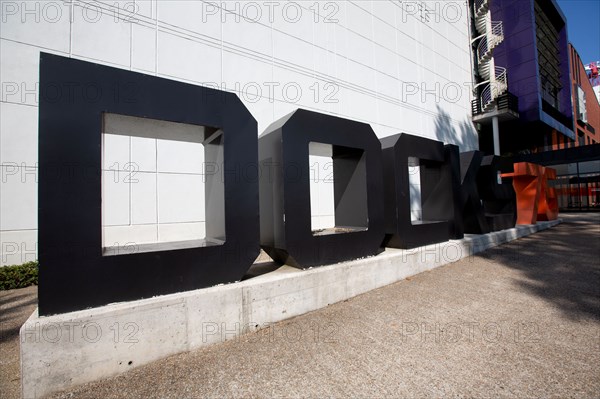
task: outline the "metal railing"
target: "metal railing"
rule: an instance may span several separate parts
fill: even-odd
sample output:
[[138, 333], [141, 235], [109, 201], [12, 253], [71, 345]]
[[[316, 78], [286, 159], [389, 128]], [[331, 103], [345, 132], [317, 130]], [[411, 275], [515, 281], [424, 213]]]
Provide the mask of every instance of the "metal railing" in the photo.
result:
[[487, 1], [489, 0], [475, 0], [474, 5], [474, 15], [478, 16], [480, 10], [485, 6], [487, 5]]
[[[513, 94], [507, 91], [506, 93], [499, 95], [496, 102], [498, 111], [509, 110], [518, 113], [519, 111], [519, 105], [518, 98]], [[481, 102], [477, 99], [471, 101], [472, 111], [472, 115], [475, 116], [485, 113], [481, 105]]]
[[485, 112], [492, 102], [502, 94], [507, 91], [508, 87], [506, 69], [502, 67], [495, 67], [494, 74], [495, 79], [488, 84], [482, 91], [480, 97], [481, 107]]

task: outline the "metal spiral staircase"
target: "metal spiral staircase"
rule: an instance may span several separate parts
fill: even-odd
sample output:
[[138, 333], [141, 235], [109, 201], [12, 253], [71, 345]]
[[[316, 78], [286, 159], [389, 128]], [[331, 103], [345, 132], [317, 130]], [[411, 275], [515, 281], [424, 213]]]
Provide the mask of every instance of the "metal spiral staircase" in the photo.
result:
[[508, 91], [506, 68], [495, 66], [493, 56], [493, 49], [504, 40], [504, 34], [502, 22], [490, 20], [489, 5], [489, 0], [475, 0], [474, 5], [474, 17], [476, 29], [479, 35], [471, 41], [474, 43], [479, 40], [476, 52], [478, 63], [478, 72], [482, 80], [476, 87], [483, 86], [479, 98], [481, 109], [483, 112], [487, 112], [494, 108], [496, 98]]

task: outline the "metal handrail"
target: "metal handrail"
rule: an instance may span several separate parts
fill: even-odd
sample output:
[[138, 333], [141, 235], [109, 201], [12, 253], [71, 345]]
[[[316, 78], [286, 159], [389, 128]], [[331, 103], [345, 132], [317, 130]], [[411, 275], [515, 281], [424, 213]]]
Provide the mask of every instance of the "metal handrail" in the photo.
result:
[[474, 15], [477, 15], [478, 11], [482, 8], [483, 4], [488, 0], [475, 0], [474, 5]]
[[482, 55], [483, 54], [487, 53], [489, 50], [487, 34], [486, 36], [482, 37], [477, 47], [477, 58], [480, 63], [481, 63], [483, 58]]
[[495, 67], [494, 71], [495, 81], [493, 82], [489, 82], [487, 86], [482, 90], [480, 97], [480, 102], [482, 111], [486, 106], [492, 102], [499, 96], [508, 90], [507, 79], [507, 73], [506, 68], [502, 67]]
[[491, 23], [492, 27], [491, 31], [482, 36], [477, 48], [477, 59], [481, 62], [483, 55], [492, 49], [497, 45], [502, 42], [504, 38], [503, 25], [502, 21], [492, 21]]
[[481, 110], [485, 110], [486, 106], [493, 101], [492, 98], [491, 88], [491, 84], [488, 84], [482, 91], [480, 96]]
[[504, 36], [503, 27], [503, 22], [501, 21], [491, 21], [491, 25], [492, 29], [491, 28], [491, 33], [496, 36], [502, 37]]

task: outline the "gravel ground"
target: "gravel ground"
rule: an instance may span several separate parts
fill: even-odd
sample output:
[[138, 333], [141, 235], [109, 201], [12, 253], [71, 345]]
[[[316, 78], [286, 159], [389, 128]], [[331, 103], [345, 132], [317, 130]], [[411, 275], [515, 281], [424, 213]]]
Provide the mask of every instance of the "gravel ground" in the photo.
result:
[[[564, 216], [566, 222], [554, 228], [487, 251], [456, 263], [439, 268], [317, 311], [276, 324], [259, 332], [188, 353], [177, 355], [132, 370], [119, 376], [84, 385], [52, 396], [58, 398], [177, 398], [216, 397], [479, 397], [572, 397], [591, 398], [600, 397], [600, 214]], [[18, 372], [15, 357], [14, 340], [3, 341], [0, 347], [2, 355], [2, 397], [16, 397], [11, 389]], [[11, 353], [6, 374], [5, 353]], [[23, 312], [8, 313], [9, 319]], [[2, 304], [7, 302], [7, 297], [1, 293]]]

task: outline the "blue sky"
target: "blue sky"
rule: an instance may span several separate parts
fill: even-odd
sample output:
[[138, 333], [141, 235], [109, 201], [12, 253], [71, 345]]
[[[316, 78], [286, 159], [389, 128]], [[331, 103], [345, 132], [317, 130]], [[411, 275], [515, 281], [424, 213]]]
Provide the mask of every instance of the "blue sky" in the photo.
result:
[[577, 50], [584, 64], [594, 61], [600, 60], [600, 0], [557, 0], [557, 2], [567, 18], [568, 28], [568, 36], [569, 40]]

